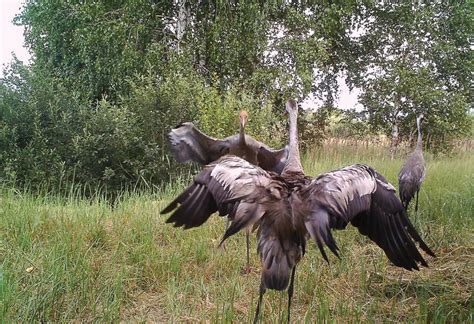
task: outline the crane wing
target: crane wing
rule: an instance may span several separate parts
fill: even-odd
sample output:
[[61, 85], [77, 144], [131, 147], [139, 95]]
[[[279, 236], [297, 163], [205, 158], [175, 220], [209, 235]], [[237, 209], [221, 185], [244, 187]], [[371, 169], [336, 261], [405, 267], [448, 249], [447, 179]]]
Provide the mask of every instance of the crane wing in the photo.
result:
[[272, 175], [240, 158], [235, 156], [227, 155], [208, 165], [198, 174], [191, 185], [165, 208], [161, 213], [165, 214], [173, 212], [166, 222], [173, 223], [175, 227], [184, 226], [185, 229], [202, 225], [214, 212], [218, 211], [220, 216], [229, 215], [232, 223], [225, 233], [222, 241], [234, 234], [244, 227], [251, 226], [259, 221], [262, 216], [267, 213], [272, 213], [281, 208], [280, 201], [286, 190], [284, 184]]
[[165, 214], [173, 212], [166, 222], [186, 228], [201, 226], [216, 210], [221, 215], [229, 215], [231, 222], [222, 239], [221, 243], [244, 227], [255, 225], [258, 229], [257, 235], [258, 241], [258, 250], [262, 263], [262, 280], [266, 288], [279, 289], [284, 289], [288, 284], [290, 273], [294, 266], [301, 256], [304, 245], [304, 237], [293, 235], [294, 231], [292, 220], [288, 186], [280, 177], [251, 164], [244, 160], [235, 156], [228, 155], [206, 166], [189, 187], [165, 208], [161, 213]]
[[264, 145], [259, 148], [257, 155], [258, 162], [260, 167], [261, 167], [265, 170], [272, 171], [281, 174], [286, 163], [288, 156], [288, 145], [284, 148], [277, 150], [272, 149]]
[[190, 122], [186, 122], [171, 130], [168, 136], [171, 151], [176, 160], [180, 162], [185, 162], [192, 161], [204, 165], [212, 162], [229, 152], [229, 145], [226, 141], [213, 138], [206, 135], [198, 129]]
[[364, 165], [354, 165], [321, 175], [315, 179], [301, 193], [306, 208], [303, 216], [306, 229], [318, 246], [324, 258], [328, 260], [323, 247], [325, 243], [334, 254], [338, 255], [338, 248], [331, 233], [331, 229], [343, 229], [350, 223], [358, 228], [360, 233], [367, 236], [383, 249], [388, 258], [396, 265], [409, 270], [418, 268], [418, 262], [425, 266], [428, 266], [413, 241], [419, 242], [420, 248], [430, 255], [434, 256], [434, 254], [423, 241], [412, 225], [401, 203], [395, 193], [394, 187], [372, 168]]

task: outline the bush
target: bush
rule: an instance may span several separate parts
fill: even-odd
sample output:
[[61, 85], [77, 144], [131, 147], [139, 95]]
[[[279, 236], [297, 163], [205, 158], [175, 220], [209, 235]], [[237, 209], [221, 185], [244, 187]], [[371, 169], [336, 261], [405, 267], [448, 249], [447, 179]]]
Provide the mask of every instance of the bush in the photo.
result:
[[77, 94], [62, 87], [62, 83], [35, 69], [27, 69], [20, 64], [12, 65], [5, 78], [0, 81], [0, 124], [2, 128], [0, 135], [0, 174], [3, 180], [34, 189], [45, 187], [51, 190], [66, 190], [71, 183], [82, 185], [95, 193], [98, 187], [112, 194], [125, 188], [159, 185], [164, 181], [169, 181], [176, 174], [185, 171], [189, 174], [189, 166], [177, 165], [169, 154], [167, 146], [167, 133], [178, 124], [185, 121], [192, 121], [205, 132], [211, 136], [222, 138], [238, 132], [238, 112], [242, 109], [248, 110], [250, 117], [248, 132], [261, 140], [279, 148], [286, 140], [282, 118], [273, 114], [270, 104], [261, 106], [262, 98], [254, 98], [241, 89], [232, 89], [222, 94], [181, 62], [175, 62], [158, 78], [153, 71], [124, 80], [130, 89], [129, 94], [113, 101], [103, 98], [96, 102], [89, 102]]

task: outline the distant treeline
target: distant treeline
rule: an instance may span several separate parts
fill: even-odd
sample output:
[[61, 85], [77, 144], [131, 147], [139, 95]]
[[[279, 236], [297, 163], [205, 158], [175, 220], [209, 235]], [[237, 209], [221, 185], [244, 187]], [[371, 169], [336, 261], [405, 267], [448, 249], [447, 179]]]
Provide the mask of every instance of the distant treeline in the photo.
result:
[[[238, 110], [249, 110], [249, 133], [272, 146], [278, 147], [286, 144], [286, 118], [282, 112], [285, 100], [291, 97], [301, 101], [312, 95], [322, 103], [316, 113], [304, 113], [300, 121], [300, 134], [304, 148], [321, 143], [326, 135], [363, 136], [367, 134], [391, 134], [395, 126], [401, 139], [411, 139], [417, 113], [424, 112], [427, 120], [424, 129], [437, 149], [445, 150], [452, 140], [469, 134], [472, 122], [468, 115], [470, 73], [472, 69], [472, 53], [469, 42], [473, 22], [472, 11], [466, 2], [423, 4], [402, 3], [344, 2], [339, 4], [272, 1], [165, 1], [158, 4], [153, 1], [70, 1], [52, 2], [29, 0], [15, 19], [16, 23], [25, 27], [26, 44], [34, 58], [28, 67], [15, 59], [5, 71], [0, 83], [0, 177], [3, 182], [34, 189], [44, 187], [62, 190], [71, 183], [104, 188], [112, 192], [126, 188], [159, 185], [188, 168], [176, 164], [167, 152], [166, 135], [171, 128], [184, 121], [191, 121], [211, 136], [224, 137], [238, 132]], [[344, 74], [347, 84], [361, 88], [360, 100], [364, 110], [341, 112], [334, 105], [338, 90], [337, 77]]]

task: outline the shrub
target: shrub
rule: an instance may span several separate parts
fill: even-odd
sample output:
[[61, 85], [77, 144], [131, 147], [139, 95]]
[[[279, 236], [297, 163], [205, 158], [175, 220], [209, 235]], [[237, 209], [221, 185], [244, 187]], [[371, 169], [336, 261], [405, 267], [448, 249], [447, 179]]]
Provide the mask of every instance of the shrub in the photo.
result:
[[241, 89], [230, 89], [222, 94], [181, 62], [175, 62], [158, 78], [153, 70], [126, 80], [131, 91], [117, 100], [110, 101], [105, 97], [96, 102], [89, 102], [74, 92], [63, 87], [60, 82], [36, 69], [26, 69], [21, 64], [13, 65], [0, 84], [0, 124], [2, 128], [0, 135], [0, 174], [3, 180], [34, 189], [45, 187], [51, 190], [66, 190], [71, 183], [80, 184], [94, 192], [99, 187], [113, 194], [125, 188], [159, 185], [164, 181], [169, 181], [175, 175], [184, 171], [189, 174], [189, 166], [177, 165], [169, 154], [167, 146], [167, 133], [180, 122], [192, 121], [207, 134], [220, 138], [234, 134], [238, 131], [238, 113], [242, 108], [250, 112], [249, 132], [260, 140], [279, 147], [286, 141], [283, 122], [273, 113], [270, 105], [261, 105], [262, 98], [254, 98]]

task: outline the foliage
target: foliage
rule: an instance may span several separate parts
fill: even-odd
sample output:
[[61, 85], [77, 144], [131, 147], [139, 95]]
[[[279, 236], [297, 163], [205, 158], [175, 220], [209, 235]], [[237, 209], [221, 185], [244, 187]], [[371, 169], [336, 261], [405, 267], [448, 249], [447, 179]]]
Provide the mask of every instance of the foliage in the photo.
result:
[[164, 53], [163, 47], [168, 37], [164, 29], [166, 21], [163, 17], [168, 17], [171, 10], [171, 4], [164, 2], [159, 5], [150, 1], [90, 1], [86, 2], [73, 0], [69, 1], [47, 1], [27, 0], [21, 13], [16, 19], [17, 24], [25, 26], [25, 37], [26, 45], [34, 55], [34, 64], [47, 71], [68, 89], [73, 89], [86, 96], [90, 100], [100, 100], [104, 95], [113, 101], [120, 95], [130, 90], [129, 85], [125, 80], [136, 74], [144, 73], [151, 67], [157, 68]]
[[342, 110], [336, 109], [331, 112], [328, 118], [328, 131], [329, 135], [333, 137], [344, 138], [361, 139], [366, 138], [368, 134], [370, 134], [369, 124], [366, 122], [364, 113], [359, 112], [352, 110]]
[[356, 61], [356, 68], [351, 70], [351, 80], [363, 89], [360, 99], [368, 115], [370, 123], [374, 129], [382, 131], [388, 135], [398, 126], [402, 138], [408, 138], [415, 127], [414, 121], [417, 114], [424, 113], [425, 117], [424, 133], [431, 139], [427, 143], [449, 143], [451, 139], [466, 133], [469, 127], [467, 113], [470, 104], [469, 93], [469, 70], [472, 70], [472, 54], [468, 40], [472, 30], [472, 14], [467, 1], [451, 2], [416, 3], [408, 2], [381, 2], [365, 6], [359, 28], [362, 34], [354, 39], [360, 49]]
[[149, 186], [170, 180], [175, 173], [186, 169], [175, 166], [168, 154], [166, 137], [171, 127], [185, 121], [195, 121], [205, 132], [221, 138], [238, 132], [238, 111], [244, 108], [250, 111], [249, 132], [261, 140], [278, 146], [286, 140], [279, 116], [272, 115], [270, 107], [258, 109], [258, 101], [243, 92], [228, 91], [224, 97], [191, 70], [183, 70], [183, 63], [176, 63], [181, 68], [172, 68], [158, 79], [152, 72], [126, 80], [130, 89], [129, 95], [115, 99], [115, 103], [104, 98], [88, 107], [77, 93], [69, 93], [57, 79], [43, 74], [37, 74], [18, 63], [3, 80], [0, 107], [0, 121], [3, 125], [0, 141], [1, 152], [0, 167], [4, 179], [35, 188], [46, 186], [51, 189], [62, 190], [71, 183], [86, 184], [92, 188], [103, 186], [112, 192], [133, 186]]
[[285, 132], [285, 125], [282, 121], [286, 117], [275, 113], [269, 103], [261, 107], [259, 103], [263, 98], [256, 98], [252, 97], [247, 94], [231, 89], [225, 93], [224, 97], [219, 97], [218, 92], [215, 88], [211, 88], [209, 92], [204, 92], [197, 98], [199, 109], [199, 120], [198, 125], [205, 133], [218, 138], [235, 134], [239, 128], [239, 111], [246, 110], [249, 114], [249, 121], [246, 127], [246, 133], [253, 136], [258, 140], [263, 141], [269, 145], [277, 147], [288, 141]]
[[328, 120], [328, 116], [330, 113], [329, 107], [322, 107], [315, 112], [309, 111], [303, 111], [299, 113], [298, 120], [298, 132], [300, 148], [304, 151], [317, 147], [322, 145], [322, 143], [326, 136], [326, 129]]
[[[25, 26], [26, 44], [34, 55], [36, 64], [47, 69], [69, 87], [77, 89], [91, 99], [99, 100], [105, 95], [112, 101], [129, 90], [129, 85], [122, 81], [135, 74], [141, 74], [151, 68], [160, 75], [174, 54], [188, 56], [196, 71], [201, 75], [221, 93], [236, 85], [245, 88], [253, 94], [264, 94], [270, 102], [291, 96], [303, 99], [310, 93], [332, 102], [337, 72], [341, 70], [350, 49], [349, 34], [352, 15], [358, 10], [355, 2], [328, 4], [324, 2], [306, 3], [290, 3], [279, 1], [242, 1], [238, 2], [216, 1], [163, 1], [159, 3], [147, 1], [102, 1], [86, 2], [76, 1], [50, 2], [27, 0], [21, 14], [16, 19], [17, 24]], [[314, 79], [315, 68], [318, 73]]]
[[[469, 103], [469, 85], [472, 57], [468, 42], [472, 24], [472, 14], [466, 2], [421, 4], [357, 1], [328, 2], [240, 1], [59, 1], [27, 0], [15, 22], [25, 28], [26, 45], [33, 55], [33, 63], [27, 67], [13, 61], [0, 83], [0, 178], [21, 185], [62, 189], [68, 181], [84, 184], [91, 188], [105, 187], [112, 191], [127, 187], [156, 185], [189, 168], [175, 165], [166, 148], [166, 133], [180, 122], [191, 121], [214, 137], [224, 137], [237, 133], [237, 112], [243, 108], [250, 112], [249, 133], [272, 146], [279, 147], [286, 143], [285, 118], [280, 112], [289, 96], [301, 100], [310, 94], [324, 102], [318, 113], [302, 113], [300, 120], [301, 140], [303, 148], [319, 145], [331, 123], [332, 109], [337, 90], [337, 74], [346, 72], [352, 85], [363, 87], [362, 101], [368, 114], [344, 118], [338, 128], [351, 128], [341, 133], [362, 135], [369, 130], [362, 117], [366, 117], [373, 132], [388, 131], [393, 123], [399, 121], [402, 139], [409, 139], [417, 112], [426, 112], [427, 120], [424, 126], [428, 145], [441, 141], [446, 142], [465, 133], [469, 126], [466, 114]], [[399, 101], [395, 112], [394, 97]], [[353, 36], [358, 27], [361, 35]]]

